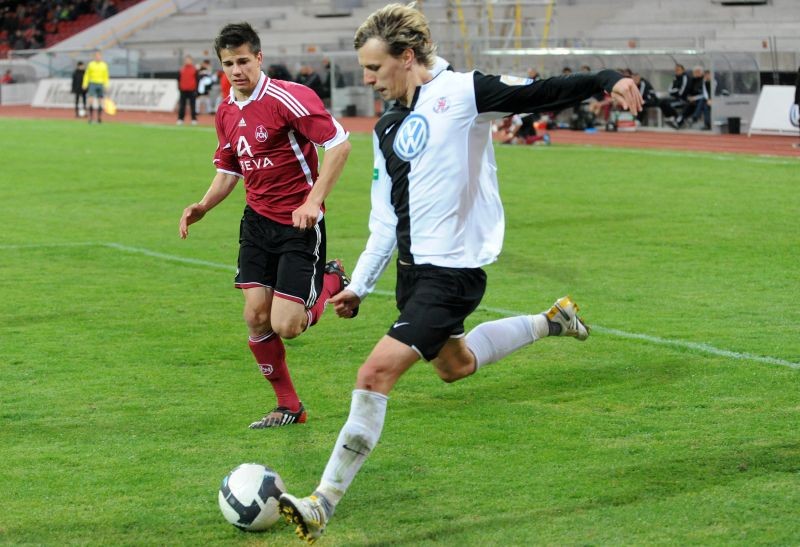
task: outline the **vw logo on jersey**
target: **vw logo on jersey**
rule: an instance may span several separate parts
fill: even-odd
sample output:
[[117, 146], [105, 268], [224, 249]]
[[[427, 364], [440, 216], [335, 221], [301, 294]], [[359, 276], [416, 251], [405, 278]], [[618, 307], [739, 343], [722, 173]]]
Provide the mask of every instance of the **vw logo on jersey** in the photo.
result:
[[790, 113], [790, 121], [792, 125], [796, 127], [800, 127], [800, 105], [795, 104], [791, 106]]
[[402, 123], [397, 132], [393, 145], [394, 152], [404, 161], [409, 161], [418, 156], [424, 149], [427, 143], [429, 136], [428, 122], [422, 115], [416, 114], [410, 114]]
[[266, 128], [262, 125], [258, 125], [255, 131], [255, 137], [258, 142], [264, 142], [267, 140], [268, 134]]

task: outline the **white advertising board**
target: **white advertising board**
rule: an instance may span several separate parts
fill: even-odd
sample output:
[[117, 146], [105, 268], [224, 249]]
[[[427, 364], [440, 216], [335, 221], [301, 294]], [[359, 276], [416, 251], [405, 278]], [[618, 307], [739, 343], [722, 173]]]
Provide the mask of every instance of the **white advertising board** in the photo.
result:
[[766, 85], [762, 88], [750, 128], [749, 134], [779, 134], [796, 135], [800, 132], [797, 107], [794, 103], [795, 86], [782, 86]]
[[[149, 79], [117, 78], [111, 80], [106, 96], [111, 98], [116, 103], [118, 110], [147, 111], [173, 111], [178, 100], [179, 94], [176, 80], [170, 79]], [[59, 79], [44, 79], [40, 81], [31, 104], [35, 107], [58, 108], [74, 108], [75, 101], [74, 95], [71, 91], [71, 80], [64, 78]]]

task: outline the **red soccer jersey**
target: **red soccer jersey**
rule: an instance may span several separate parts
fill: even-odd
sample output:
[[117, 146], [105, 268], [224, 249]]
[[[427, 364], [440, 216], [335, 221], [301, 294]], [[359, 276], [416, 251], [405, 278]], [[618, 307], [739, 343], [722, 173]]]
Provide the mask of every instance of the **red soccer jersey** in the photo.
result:
[[230, 95], [217, 109], [215, 123], [219, 143], [214, 158], [217, 170], [244, 178], [247, 202], [256, 212], [279, 223], [292, 225], [292, 211], [303, 204], [318, 175], [318, 158], [316, 146], [334, 146], [347, 138], [347, 134], [340, 125], [325, 109], [321, 100], [311, 89], [296, 83], [268, 78], [263, 74], [249, 100], [236, 102]]

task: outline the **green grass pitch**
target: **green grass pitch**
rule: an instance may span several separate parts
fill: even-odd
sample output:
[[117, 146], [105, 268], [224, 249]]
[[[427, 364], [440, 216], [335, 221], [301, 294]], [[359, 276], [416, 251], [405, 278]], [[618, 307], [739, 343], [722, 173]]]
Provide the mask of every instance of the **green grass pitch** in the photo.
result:
[[[785, 545], [800, 542], [800, 311], [798, 162], [787, 159], [561, 146], [499, 148], [497, 153], [507, 226], [505, 248], [498, 262], [487, 268], [490, 287], [468, 326], [510, 314], [539, 312], [567, 292], [574, 296], [595, 333], [585, 344], [567, 339], [543, 340], [461, 382], [446, 386], [423, 362], [413, 368], [392, 392], [383, 438], [349, 490], [320, 545]], [[272, 431], [249, 431], [246, 426], [273, 405], [272, 391], [261, 377], [247, 347], [239, 294], [232, 286], [243, 193], [241, 187], [180, 241], [177, 224], [183, 208], [203, 195], [213, 175], [214, 132], [209, 129], [0, 119], [3, 160], [0, 199], [0, 545], [298, 545], [290, 528], [282, 523], [261, 535], [241, 533], [223, 520], [215, 500], [221, 478], [240, 462], [257, 461], [277, 469], [293, 493], [306, 495], [316, 484], [346, 415], [357, 367], [394, 318], [393, 271], [387, 272], [354, 321], [329, 316], [286, 347], [295, 384], [310, 413], [307, 425]], [[352, 268], [366, 240], [372, 154], [370, 137], [354, 134], [352, 158], [328, 203], [329, 254]]]

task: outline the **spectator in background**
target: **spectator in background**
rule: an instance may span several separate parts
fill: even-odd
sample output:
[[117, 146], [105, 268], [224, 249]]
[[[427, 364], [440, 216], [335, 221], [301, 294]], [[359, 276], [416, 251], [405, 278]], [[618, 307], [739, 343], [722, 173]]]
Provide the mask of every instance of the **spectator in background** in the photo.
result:
[[215, 78], [214, 73], [211, 68], [211, 61], [208, 59], [204, 59], [201, 64], [197, 74], [198, 79], [197, 88], [197, 109], [198, 113], [203, 111], [207, 114], [213, 113], [215, 108], [211, 98], [211, 91], [215, 82]]
[[682, 111], [675, 120], [678, 127], [681, 128], [688, 117], [692, 123], [697, 121], [702, 114], [702, 111], [705, 105], [704, 88], [704, 70], [702, 66], [697, 65], [692, 68], [692, 74], [688, 79], [688, 88], [685, 99], [686, 103]]
[[693, 115], [693, 120], [698, 121], [702, 116], [703, 122], [702, 130], [711, 130], [711, 106], [716, 87], [710, 70], [704, 70], [702, 77], [702, 99], [697, 104], [696, 109]]
[[217, 73], [217, 79], [220, 85], [220, 92], [216, 101], [214, 110], [216, 111], [221, 103], [229, 99], [231, 88], [231, 84], [223, 70], [219, 70]]
[[189, 105], [192, 125], [197, 125], [196, 99], [198, 78], [198, 72], [190, 55], [184, 56], [184, 63], [179, 72], [178, 79], [178, 84], [180, 95], [177, 125], [183, 125], [185, 116], [187, 103]]
[[13, 76], [11, 69], [7, 69], [0, 80], [0, 84], [11, 84], [16, 83], [16, 81]]
[[269, 65], [267, 70], [267, 74], [270, 78], [282, 80], [287, 81], [295, 81], [288, 69], [283, 63], [278, 63]]
[[97, 123], [101, 123], [102, 105], [105, 92], [109, 85], [109, 76], [108, 65], [102, 60], [102, 54], [99, 50], [94, 53], [94, 59], [88, 63], [83, 80], [82, 88], [87, 90], [89, 99], [88, 116], [88, 121], [91, 125], [93, 118], [93, 113], [96, 112], [97, 119]]
[[111, 17], [119, 12], [115, 4], [114, 0], [104, 0], [99, 11], [100, 11], [100, 16], [105, 19]]
[[72, 75], [72, 83], [71, 90], [75, 97], [75, 117], [80, 117], [85, 115], [87, 105], [86, 104], [87, 91], [83, 87], [83, 79], [86, 71], [83, 61], [78, 61], [75, 69]]
[[310, 88], [318, 95], [321, 99], [324, 93], [322, 80], [318, 74], [308, 63], [301, 64], [301, 66], [295, 81]]
[[517, 134], [522, 125], [522, 119], [520, 115], [516, 114], [512, 114], [504, 117], [502, 119], [493, 121], [492, 126], [492, 137], [493, 141], [503, 144], [517, 144]]
[[29, 42], [25, 35], [23, 31], [18, 29], [16, 30], [14, 39], [11, 43], [12, 49], [17, 50], [24, 50], [29, 48]]
[[541, 80], [541, 76], [538, 70], [534, 68], [529, 68], [527, 72], [527, 77], [533, 81]]
[[659, 100], [654, 88], [650, 82], [637, 73], [633, 73], [632, 77], [640, 92], [643, 98], [643, 110], [636, 116], [640, 123], [644, 121], [645, 110], [650, 107], [657, 107]]
[[682, 64], [676, 64], [674, 69], [675, 77], [669, 90], [669, 97], [659, 99], [659, 107], [662, 111], [665, 121], [676, 129], [680, 126], [677, 120], [678, 113], [677, 109], [682, 109], [686, 106], [689, 89], [689, 79]]
[[[798, 68], [798, 72], [795, 85], [796, 88], [795, 91], [794, 103], [795, 113], [796, 114], [795, 119], [798, 120], [798, 126], [800, 129], [800, 68]], [[792, 144], [794, 148], [800, 148], [800, 142]]]
[[321, 97], [326, 108], [331, 108], [332, 88], [341, 88], [345, 86], [344, 78], [337, 66], [332, 64], [329, 58], [325, 57], [322, 61], [323, 72], [324, 72], [322, 84], [322, 93]]

